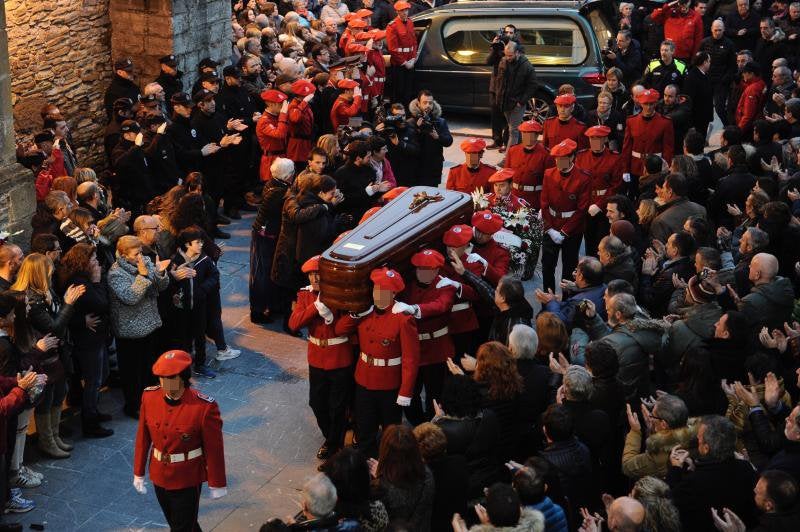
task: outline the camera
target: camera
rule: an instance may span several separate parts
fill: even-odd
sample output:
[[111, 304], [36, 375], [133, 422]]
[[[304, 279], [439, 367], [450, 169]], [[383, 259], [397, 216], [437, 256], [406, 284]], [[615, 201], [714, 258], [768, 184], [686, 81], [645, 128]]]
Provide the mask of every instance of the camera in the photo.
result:
[[585, 315], [587, 311], [588, 307], [589, 300], [585, 299], [582, 299], [578, 304], [578, 309], [581, 314]]
[[426, 114], [422, 116], [422, 123], [418, 127], [420, 133], [427, 133], [431, 132], [434, 128], [433, 122], [430, 116]]

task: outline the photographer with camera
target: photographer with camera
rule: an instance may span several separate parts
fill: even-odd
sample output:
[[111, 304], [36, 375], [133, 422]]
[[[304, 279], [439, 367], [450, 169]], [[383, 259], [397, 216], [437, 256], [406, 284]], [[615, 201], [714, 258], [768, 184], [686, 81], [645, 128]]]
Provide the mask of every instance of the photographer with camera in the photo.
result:
[[417, 157], [420, 151], [420, 147], [418, 143], [416, 125], [411, 121], [407, 121], [405, 109], [402, 103], [392, 103], [389, 113], [375, 128], [376, 133], [386, 140], [387, 153], [386, 157], [391, 165], [398, 185], [411, 186], [417, 184]]
[[444, 148], [452, 145], [453, 139], [446, 121], [441, 115], [442, 111], [441, 106], [435, 101], [431, 92], [427, 90], [422, 90], [416, 99], [411, 101], [409, 108], [411, 116], [407, 121], [416, 126], [418, 143], [420, 148], [417, 172], [418, 185], [437, 186], [441, 183], [444, 158]]
[[608, 45], [601, 50], [603, 61], [606, 67], [618, 67], [623, 73], [622, 84], [630, 89], [642, 75], [643, 67], [642, 54], [639, 42], [632, 38], [631, 30], [620, 30], [617, 34], [615, 42], [610, 39]]
[[491, 114], [492, 144], [488, 145], [486, 149], [499, 149], [504, 151], [508, 136], [507, 122], [502, 110], [501, 103], [497, 99], [498, 84], [502, 82], [502, 78], [498, 78], [498, 68], [504, 56], [504, 51], [505, 45], [512, 40], [518, 43], [518, 36], [516, 28], [513, 24], [508, 24], [501, 29], [491, 42], [491, 51], [486, 63], [492, 67], [492, 73], [490, 79], [489, 91]]

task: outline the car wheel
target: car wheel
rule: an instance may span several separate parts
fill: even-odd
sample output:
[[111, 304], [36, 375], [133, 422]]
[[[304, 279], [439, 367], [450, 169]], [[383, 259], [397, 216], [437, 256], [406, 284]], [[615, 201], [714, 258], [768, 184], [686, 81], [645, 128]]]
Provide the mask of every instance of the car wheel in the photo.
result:
[[550, 97], [542, 95], [537, 95], [529, 100], [527, 109], [525, 115], [525, 120], [535, 120], [542, 123], [550, 116], [550, 112], [552, 101]]

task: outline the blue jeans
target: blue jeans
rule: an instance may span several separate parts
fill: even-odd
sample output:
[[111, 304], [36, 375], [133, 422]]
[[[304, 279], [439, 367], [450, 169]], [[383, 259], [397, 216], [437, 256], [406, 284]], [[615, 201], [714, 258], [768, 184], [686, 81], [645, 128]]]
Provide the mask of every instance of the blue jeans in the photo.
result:
[[523, 120], [525, 109], [525, 105], [518, 105], [509, 111], [504, 111], [504, 115], [508, 123], [508, 141], [507, 148], [520, 143], [520, 137], [519, 126]]

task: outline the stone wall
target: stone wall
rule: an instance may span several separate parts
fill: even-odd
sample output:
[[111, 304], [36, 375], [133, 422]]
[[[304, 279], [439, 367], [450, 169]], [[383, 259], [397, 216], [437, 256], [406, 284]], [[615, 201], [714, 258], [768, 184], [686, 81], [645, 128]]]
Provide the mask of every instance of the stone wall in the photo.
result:
[[110, 21], [108, 15], [108, 0], [6, 0], [5, 7], [8, 26], [8, 42], [12, 82], [11, 91], [16, 132], [21, 141], [41, 129], [40, 109], [47, 101], [56, 104], [67, 117], [77, 149], [78, 160], [81, 164], [100, 168], [105, 165], [102, 141], [104, 128], [103, 95], [111, 77]]

